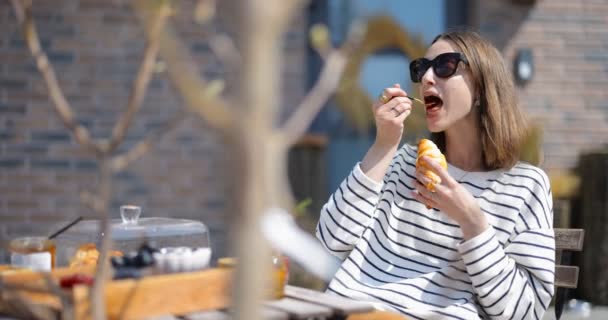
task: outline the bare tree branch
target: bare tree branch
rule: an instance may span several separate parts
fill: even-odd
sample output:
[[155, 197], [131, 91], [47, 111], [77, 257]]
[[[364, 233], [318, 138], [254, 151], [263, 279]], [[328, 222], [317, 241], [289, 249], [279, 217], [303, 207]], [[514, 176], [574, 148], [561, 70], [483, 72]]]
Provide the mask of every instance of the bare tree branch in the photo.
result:
[[97, 262], [90, 301], [92, 306], [92, 318], [96, 320], [107, 320], [105, 306], [105, 281], [110, 278], [110, 268], [108, 258], [108, 253], [111, 247], [112, 237], [111, 233], [112, 231], [110, 222], [109, 203], [111, 198], [112, 178], [112, 174], [109, 168], [109, 161], [106, 156], [100, 159], [100, 170], [99, 174], [100, 178], [99, 189], [99, 193], [98, 197], [100, 206], [96, 212], [100, 216], [100, 220], [99, 224], [101, 232], [101, 237], [100, 254]]
[[[82, 193], [81, 200], [91, 206], [100, 219], [100, 231], [101, 239], [100, 252], [91, 296], [92, 318], [97, 320], [106, 319], [104, 296], [104, 280], [109, 278], [108, 253], [111, 243], [109, 204], [111, 197], [112, 171], [110, 155], [124, 139], [126, 132], [143, 101], [162, 42], [163, 27], [169, 13], [169, 2], [155, 2], [144, 0], [136, 1], [141, 5], [148, 4], [145, 29], [148, 40], [143, 60], [134, 83], [125, 113], [115, 126], [109, 142], [97, 142], [92, 139], [86, 128], [76, 122], [72, 108], [65, 97], [57, 79], [55, 72], [41, 46], [33, 18], [31, 0], [12, 0], [17, 19], [24, 32], [24, 37], [42, 75], [55, 108], [65, 126], [73, 133], [77, 142], [85, 149], [94, 153], [100, 164], [99, 174], [100, 178], [98, 194]], [[217, 103], [215, 98], [224, 85], [216, 81], [199, 87], [188, 88], [191, 95], [195, 97], [196, 106], [205, 113], [215, 114], [216, 109], [211, 109], [207, 106], [209, 102]], [[159, 140], [161, 135], [176, 125], [179, 121], [171, 121], [165, 130], [160, 130], [143, 141], [122, 157], [117, 157], [117, 167], [125, 167], [130, 162], [140, 157], [150, 149], [155, 139]], [[225, 108], [219, 108], [224, 112], [217, 123], [227, 123], [232, 119]], [[182, 69], [178, 68], [171, 78], [181, 78]], [[171, 60], [173, 64], [182, 57], [178, 55]], [[28, 309], [39, 309], [37, 305], [30, 305]], [[189, 71], [194, 74], [192, 67]]]
[[74, 303], [71, 295], [68, 295], [54, 280], [49, 273], [42, 273], [42, 277], [44, 278], [46, 285], [52, 292], [52, 294], [58, 297], [60, 302], [61, 319], [66, 320], [70, 320], [74, 319]]
[[323, 60], [327, 60], [328, 55], [334, 49], [331, 42], [330, 38], [330, 34], [329, 30], [327, 26], [323, 24], [317, 23], [310, 28], [309, 33], [309, 37], [310, 43], [312, 47]]
[[232, 38], [231, 38], [226, 34], [219, 34], [214, 36], [209, 39], [209, 44], [212, 50], [215, 55], [227, 68], [231, 70], [235, 70], [240, 67], [242, 58], [241, 57]]
[[160, 142], [162, 136], [176, 127], [186, 116], [181, 113], [170, 120], [162, 127], [148, 136], [138, 143], [127, 152], [123, 154], [113, 157], [110, 161], [110, 170], [114, 172], [118, 172], [125, 169], [130, 164], [144, 155], [150, 150], [151, 150], [155, 143]]
[[347, 57], [355, 48], [362, 38], [364, 31], [361, 26], [356, 26], [350, 34], [342, 48], [330, 50], [327, 56], [323, 69], [317, 82], [291, 116], [285, 123], [282, 129], [283, 138], [288, 145], [294, 144], [301, 135], [305, 132], [315, 116], [322, 108], [329, 97], [335, 92], [347, 63]]
[[[169, 76], [171, 81], [184, 99], [188, 108], [193, 112], [200, 115], [204, 119], [213, 127], [219, 129], [226, 129], [232, 127], [234, 122], [235, 112], [230, 108], [218, 97], [219, 92], [215, 91], [216, 87], [209, 87], [207, 82], [199, 76], [199, 68], [188, 51], [184, 46], [182, 42], [178, 40], [177, 34], [169, 23], [162, 31], [161, 29], [159, 48], [160, 55], [166, 62]], [[151, 29], [150, 25], [152, 21], [150, 14], [153, 10], [154, 4], [150, 1], [142, 0], [134, 1], [134, 9], [143, 21], [145, 33], [149, 33]]]
[[[232, 38], [226, 34], [218, 33], [212, 34], [208, 31], [214, 28], [202, 28], [203, 34], [202, 38], [208, 40], [211, 50], [226, 68], [230, 70], [236, 70], [240, 66], [241, 58]], [[217, 9], [217, 4], [216, 0], [198, 0], [194, 10], [194, 18], [197, 23], [202, 24], [206, 24], [210, 22], [215, 18]]]
[[151, 22], [143, 58], [131, 91], [126, 111], [113, 128], [112, 136], [106, 151], [110, 153], [114, 151], [122, 141], [131, 123], [133, 118], [140, 108], [143, 102], [148, 85], [151, 80], [158, 54], [159, 42], [159, 34], [163, 27], [169, 15], [167, 10], [157, 10]]
[[[59, 313], [62, 320], [70, 320], [74, 319], [74, 302], [71, 295], [59, 287], [59, 286], [53, 278], [50, 273], [44, 272], [37, 273], [42, 277], [43, 283], [38, 282], [34, 283], [23, 282], [17, 283], [12, 282], [8, 284], [0, 275], [0, 291], [4, 295], [0, 300], [0, 309], [15, 317], [26, 319], [58, 319], [56, 310], [52, 308], [59, 308]], [[59, 301], [59, 305], [52, 306], [33, 303], [24, 293], [44, 294], [53, 297], [57, 297]]]
[[20, 291], [10, 291], [6, 292], [3, 292], [8, 310], [3, 310], [9, 315], [21, 319], [44, 320], [53, 320], [57, 319], [57, 312], [49, 307], [44, 305], [34, 304]]
[[343, 53], [338, 50], [330, 54], [322, 71], [319, 79], [301, 103], [296, 110], [286, 122], [282, 131], [285, 140], [288, 145], [294, 144], [301, 135], [306, 131], [316, 115], [322, 108], [327, 100], [335, 90], [339, 82], [347, 60]]
[[23, 296], [22, 292], [16, 291], [14, 296], [22, 305], [25, 312], [31, 314], [25, 319], [53, 320], [57, 318], [57, 310], [54, 310], [50, 307], [45, 305], [32, 303], [30, 300]]
[[69, 301], [71, 298], [55, 281], [51, 276], [50, 273], [44, 272], [41, 273], [43, 279], [46, 286], [51, 292], [54, 295], [58, 297], [62, 303], [62, 306], [64, 301]]
[[72, 132], [77, 142], [85, 148], [92, 151], [97, 155], [103, 152], [99, 144], [92, 140], [88, 131], [85, 127], [76, 122], [71, 106], [65, 97], [57, 79], [55, 72], [46, 55], [42, 49], [32, 14], [32, 4], [31, 0], [12, 0], [12, 4], [16, 14], [19, 23], [24, 32], [24, 36], [32, 55], [36, 61], [36, 65], [44, 80], [50, 97], [56, 110], [65, 126]]

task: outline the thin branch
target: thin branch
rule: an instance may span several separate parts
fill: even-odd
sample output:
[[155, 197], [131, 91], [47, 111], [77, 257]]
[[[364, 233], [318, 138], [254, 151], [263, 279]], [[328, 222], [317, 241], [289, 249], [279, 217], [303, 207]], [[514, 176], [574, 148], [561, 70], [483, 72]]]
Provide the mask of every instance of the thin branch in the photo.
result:
[[37, 313], [44, 312], [42, 313], [53, 312], [48, 308], [44, 308], [44, 306], [32, 303], [23, 293], [46, 294], [57, 297], [60, 303], [60, 307], [65, 313], [64, 319], [71, 319], [68, 311], [73, 309], [73, 302], [71, 296], [62, 290], [53, 279], [49, 273], [40, 271], [39, 275], [44, 279], [44, 284], [16, 283], [7, 283], [0, 275], [0, 291], [4, 294], [12, 295], [13, 303], [11, 303], [5, 298], [7, 305], [12, 308], [16, 314], [28, 319], [35, 319]]
[[95, 320], [106, 320], [105, 299], [105, 280], [110, 278], [110, 268], [108, 258], [108, 253], [111, 247], [111, 233], [112, 231], [110, 222], [109, 203], [111, 197], [112, 175], [109, 165], [109, 161], [106, 157], [100, 158], [100, 170], [99, 197], [101, 206], [96, 212], [100, 217], [100, 223], [101, 237], [100, 254], [98, 259], [94, 277], [94, 281], [92, 289], [90, 299], [92, 307], [92, 318]]
[[[199, 76], [199, 68], [190, 53], [178, 38], [177, 34], [168, 22], [167, 25], [160, 33], [160, 44], [159, 51], [160, 55], [166, 63], [169, 76], [172, 83], [184, 99], [188, 108], [193, 112], [199, 115], [206, 120], [208, 124], [215, 128], [227, 130], [233, 126], [235, 116], [236, 112], [229, 108], [226, 104], [219, 96], [219, 92], [215, 91], [216, 87], [209, 87], [208, 83]], [[135, 10], [145, 26], [144, 29], [146, 33], [150, 33], [150, 27], [151, 21], [150, 12], [154, 10], [152, 1], [143, 0], [133, 1]]]
[[[241, 63], [241, 58], [232, 38], [226, 34], [221, 34], [217, 32], [213, 34], [208, 32], [214, 28], [202, 28], [198, 31], [203, 31], [202, 39], [208, 39], [211, 50], [215, 55], [227, 69], [232, 70], [238, 69]], [[194, 19], [199, 24], [206, 24], [211, 22], [216, 17], [217, 3], [215, 0], [198, 0], [194, 10]]]
[[57, 319], [57, 312], [48, 306], [33, 303], [19, 291], [12, 292], [2, 293], [6, 295], [5, 299], [8, 309], [9, 310], [3, 310], [9, 315], [21, 319], [46, 320]]
[[150, 24], [150, 29], [148, 35], [144, 56], [142, 61], [132, 88], [127, 107], [127, 110], [119, 120], [114, 127], [107, 151], [109, 153], [113, 152], [123, 140], [130, 125], [135, 115], [140, 108], [143, 102], [147, 88], [152, 77], [158, 54], [159, 42], [159, 35], [169, 15], [167, 10], [157, 10]]
[[310, 28], [309, 33], [309, 39], [311, 46], [323, 60], [327, 60], [328, 55], [332, 52], [333, 48], [330, 38], [330, 33], [328, 28], [325, 24], [317, 23]]
[[68, 300], [71, 299], [69, 295], [63, 290], [51, 276], [50, 273], [44, 272], [41, 273], [47, 288], [49, 288], [52, 294], [58, 296], [63, 303], [64, 300]]
[[74, 303], [72, 297], [65, 292], [54, 280], [49, 273], [41, 273], [44, 279], [47, 287], [51, 290], [53, 294], [59, 298], [61, 311], [61, 315], [62, 319], [66, 320], [70, 320], [74, 318], [74, 313], [73, 315], [74, 307]]
[[14, 8], [17, 19], [24, 33], [24, 36], [32, 55], [36, 61], [36, 65], [44, 80], [50, 97], [56, 110], [65, 126], [70, 130], [79, 144], [98, 155], [103, 152], [99, 144], [92, 140], [88, 130], [83, 126], [76, 122], [71, 106], [65, 97], [59, 84], [54, 70], [41, 46], [39, 37], [37, 32], [32, 13], [32, 4], [31, 0], [12, 0], [12, 4]]
[[285, 141], [289, 145], [294, 144], [297, 140], [306, 130], [317, 114], [322, 108], [327, 100], [335, 90], [338, 84], [346, 64], [347, 59], [342, 52], [337, 51], [330, 54], [318, 80], [315, 85], [310, 91], [285, 124], [283, 131]]
[[241, 57], [232, 38], [225, 34], [219, 34], [214, 36], [209, 39], [209, 44], [212, 51], [218, 59], [220, 59], [221, 63], [231, 70], [237, 70], [241, 65], [242, 58]]
[[127, 167], [134, 161], [140, 158], [152, 149], [155, 143], [159, 143], [163, 135], [177, 127], [184, 119], [185, 115], [180, 113], [155, 132], [151, 134], [138, 143], [126, 153], [113, 157], [110, 161], [109, 165], [112, 172], [118, 172], [125, 169]]
[[321, 110], [328, 98], [335, 92], [347, 63], [347, 57], [355, 48], [362, 38], [364, 31], [362, 27], [356, 25], [353, 29], [343, 46], [339, 49], [335, 49], [330, 51], [327, 56], [326, 61], [320, 76], [314, 86], [296, 109], [296, 110], [285, 123], [280, 133], [284, 135], [285, 142], [289, 145], [294, 144], [301, 135], [305, 132], [317, 113]]

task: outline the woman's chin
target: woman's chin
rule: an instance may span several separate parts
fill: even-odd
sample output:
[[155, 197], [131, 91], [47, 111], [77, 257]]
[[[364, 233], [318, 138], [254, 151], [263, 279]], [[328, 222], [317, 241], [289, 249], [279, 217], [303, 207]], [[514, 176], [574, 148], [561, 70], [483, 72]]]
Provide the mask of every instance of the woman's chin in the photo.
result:
[[430, 133], [436, 133], [441, 132], [445, 130], [445, 128], [435, 121], [429, 121], [429, 119], [427, 119], [427, 127]]

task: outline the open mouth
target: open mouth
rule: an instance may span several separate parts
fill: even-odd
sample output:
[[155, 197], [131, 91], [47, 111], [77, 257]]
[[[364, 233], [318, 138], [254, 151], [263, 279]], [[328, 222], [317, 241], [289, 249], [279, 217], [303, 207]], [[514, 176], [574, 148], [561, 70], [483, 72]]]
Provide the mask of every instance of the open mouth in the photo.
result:
[[430, 112], [435, 111], [442, 107], [443, 103], [442, 99], [436, 96], [430, 95], [429, 96], [425, 96], [424, 99], [425, 104], [427, 113]]

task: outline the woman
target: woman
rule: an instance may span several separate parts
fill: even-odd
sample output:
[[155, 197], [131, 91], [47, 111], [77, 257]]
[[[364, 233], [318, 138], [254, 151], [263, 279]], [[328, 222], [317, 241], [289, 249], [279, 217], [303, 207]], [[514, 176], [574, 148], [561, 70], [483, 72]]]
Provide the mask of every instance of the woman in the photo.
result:
[[404, 128], [403, 123], [412, 110], [412, 102], [398, 85], [385, 89], [373, 107], [377, 128], [376, 141], [323, 208], [316, 234], [328, 251], [344, 261], [327, 288], [330, 292], [375, 303], [378, 308], [400, 312], [413, 319], [541, 319], [553, 296], [554, 264], [554, 242], [552, 226], [552, 197], [548, 179], [543, 170], [517, 160], [525, 122], [517, 104], [513, 82], [498, 50], [474, 32], [447, 32], [436, 37], [424, 58], [411, 62], [410, 73], [413, 81], [418, 83], [425, 102], [427, 125], [435, 142], [448, 159], [447, 171], [427, 156], [422, 158], [442, 180], [431, 193], [424, 187], [430, 180], [415, 168], [417, 149], [409, 145], [398, 148]]

